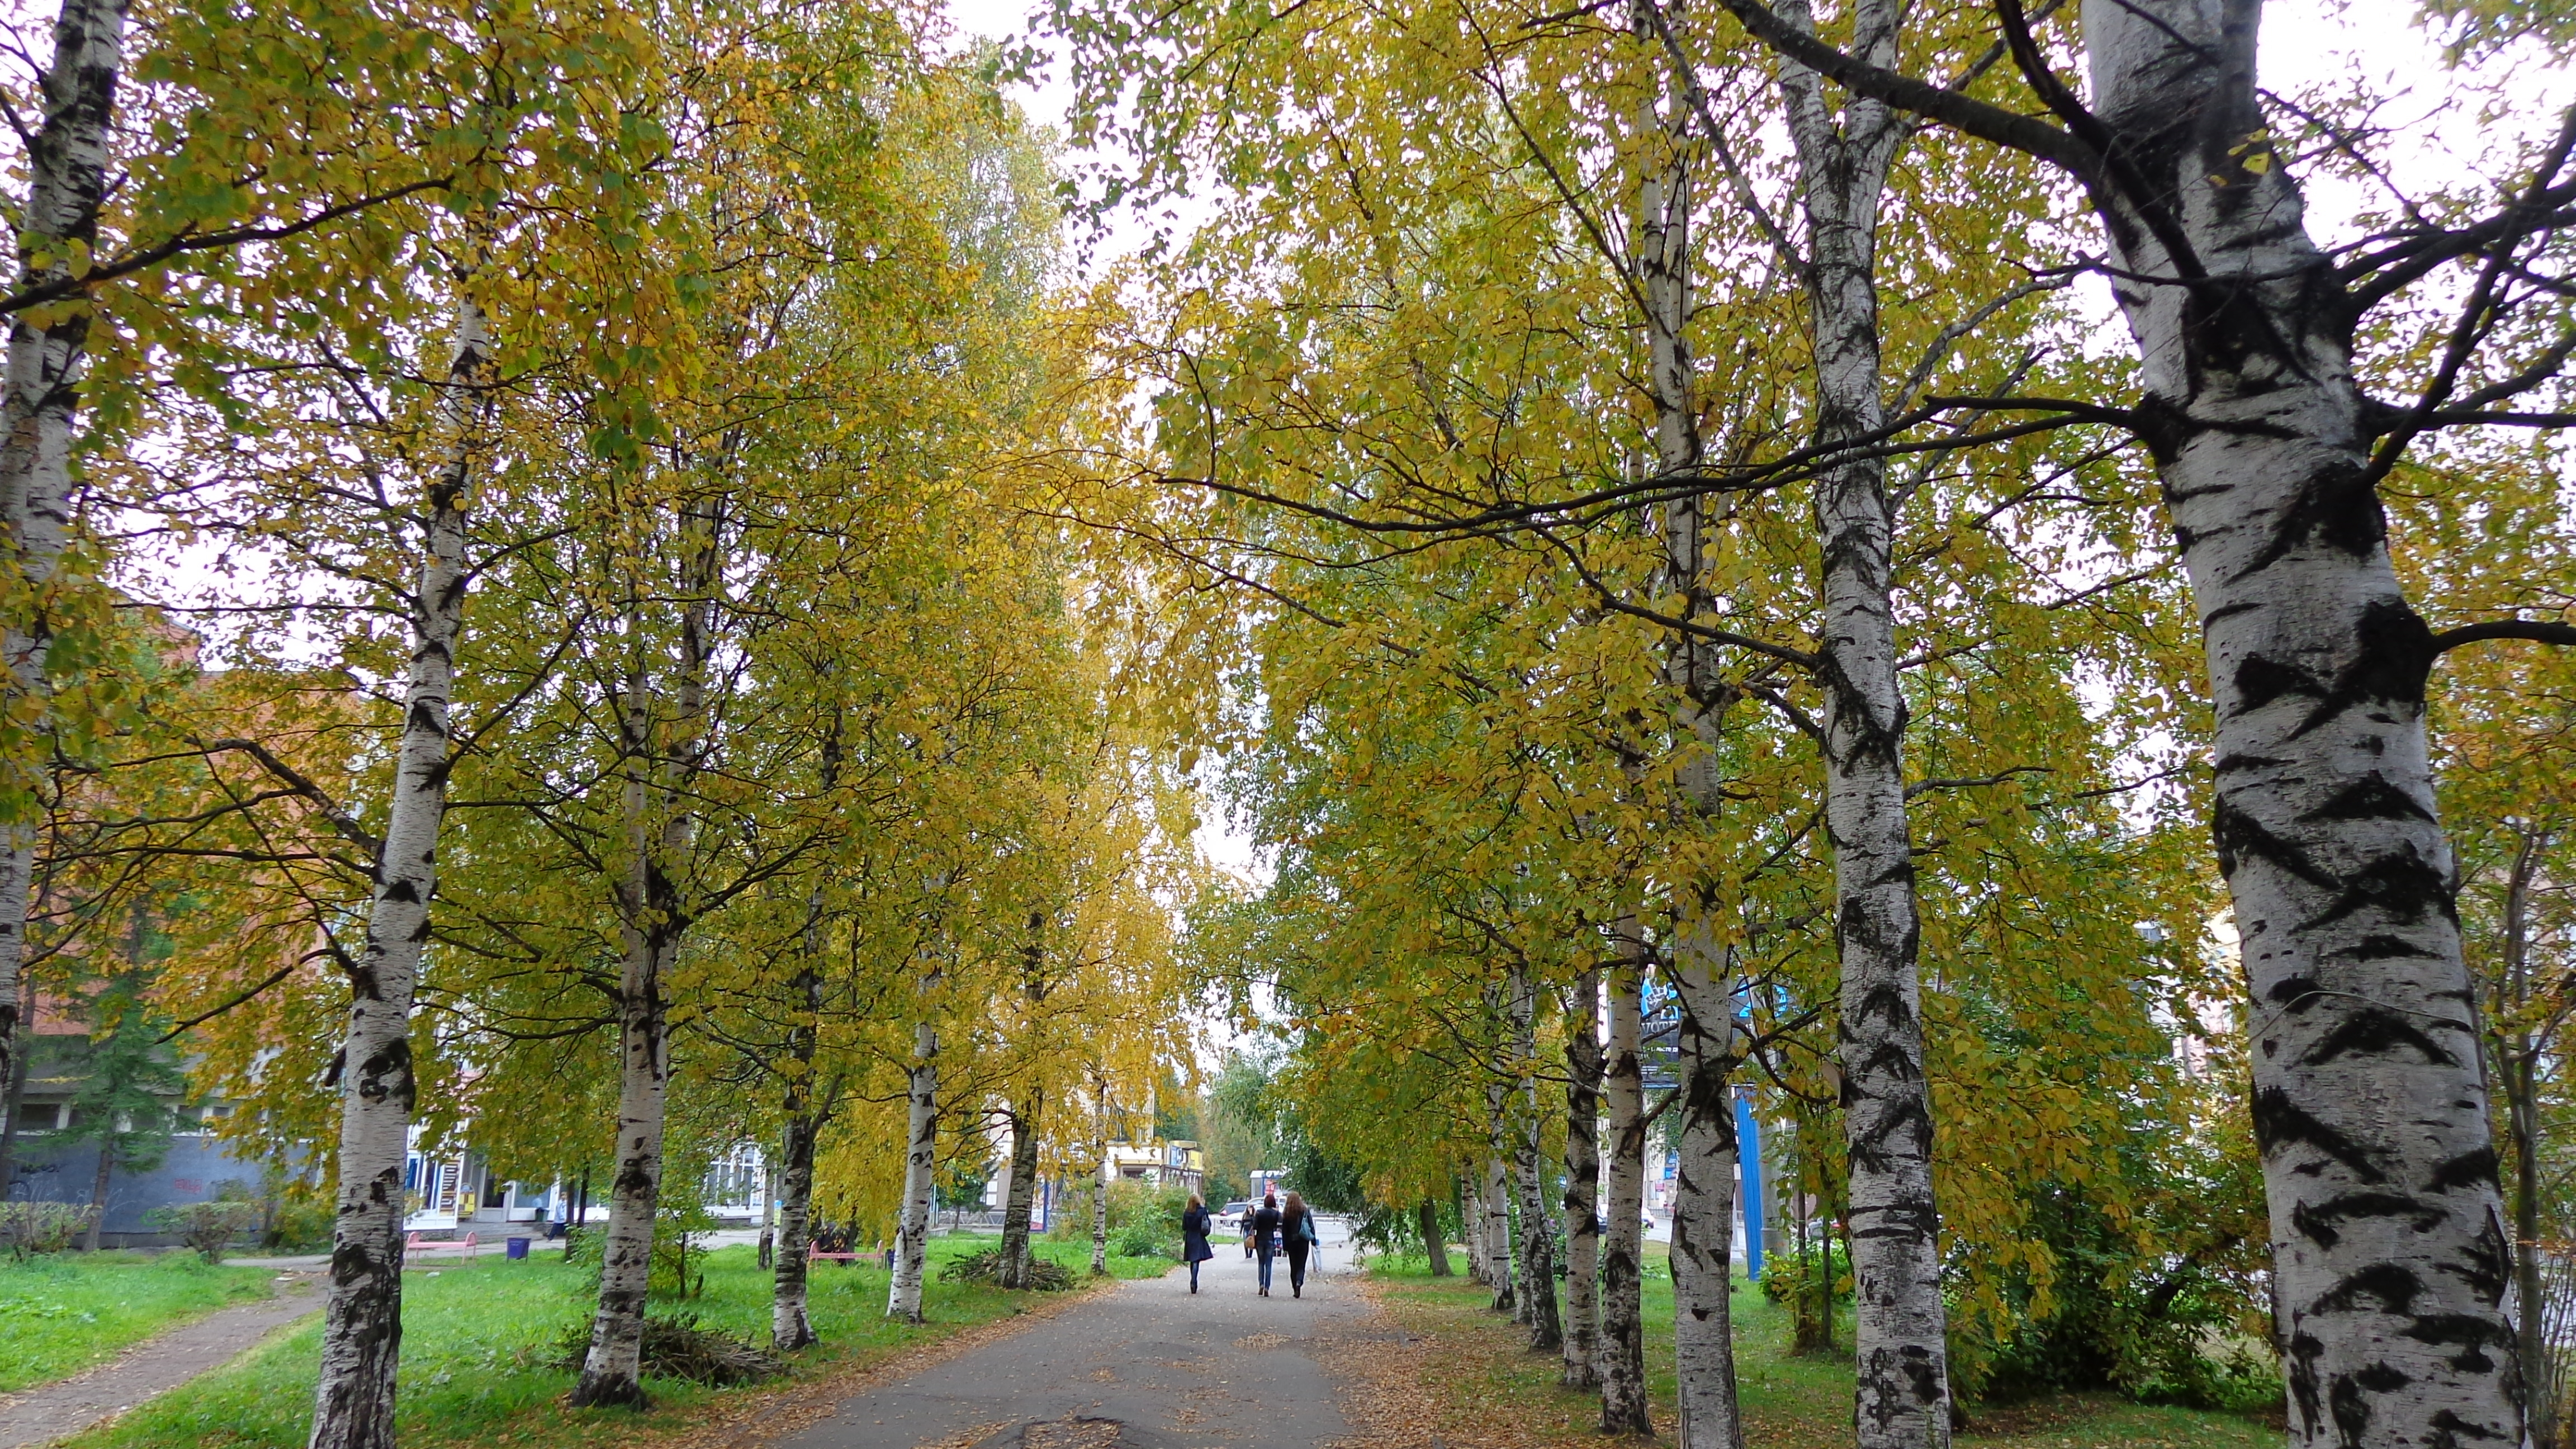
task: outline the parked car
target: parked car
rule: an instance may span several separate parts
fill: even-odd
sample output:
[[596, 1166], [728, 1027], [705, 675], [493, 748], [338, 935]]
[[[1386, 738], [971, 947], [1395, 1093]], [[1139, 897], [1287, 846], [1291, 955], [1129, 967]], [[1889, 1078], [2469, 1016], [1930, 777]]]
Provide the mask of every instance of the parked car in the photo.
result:
[[1250, 1206], [1249, 1200], [1237, 1200], [1224, 1205], [1215, 1215], [1215, 1227], [1218, 1232], [1238, 1234], [1243, 1231], [1243, 1216]]

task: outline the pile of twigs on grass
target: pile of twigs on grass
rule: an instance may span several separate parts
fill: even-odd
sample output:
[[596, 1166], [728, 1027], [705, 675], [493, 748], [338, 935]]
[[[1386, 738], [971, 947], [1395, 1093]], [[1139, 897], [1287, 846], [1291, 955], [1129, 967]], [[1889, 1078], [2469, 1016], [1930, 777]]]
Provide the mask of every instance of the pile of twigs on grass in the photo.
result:
[[[717, 1387], [756, 1383], [783, 1376], [788, 1371], [781, 1358], [741, 1337], [703, 1326], [694, 1314], [646, 1318], [640, 1371], [643, 1377], [675, 1378]], [[590, 1325], [586, 1322], [569, 1327], [560, 1341], [554, 1367], [579, 1371], [590, 1346]]]
[[[998, 1247], [955, 1259], [943, 1268], [940, 1276], [945, 1281], [969, 1282], [997, 1285], [1001, 1282], [1004, 1256]], [[1074, 1287], [1075, 1278], [1069, 1270], [1047, 1259], [1033, 1256], [1029, 1264], [1029, 1280], [1027, 1286], [1040, 1291], [1060, 1291]]]

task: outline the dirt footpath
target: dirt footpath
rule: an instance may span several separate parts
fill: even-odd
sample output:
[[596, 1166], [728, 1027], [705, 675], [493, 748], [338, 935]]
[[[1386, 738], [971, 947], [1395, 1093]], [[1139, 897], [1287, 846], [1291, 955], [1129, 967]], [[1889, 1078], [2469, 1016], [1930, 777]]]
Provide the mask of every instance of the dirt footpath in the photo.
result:
[[276, 1285], [279, 1296], [266, 1301], [233, 1306], [131, 1346], [118, 1357], [74, 1377], [0, 1397], [0, 1449], [29, 1449], [77, 1433], [233, 1360], [276, 1329], [319, 1311], [322, 1299], [312, 1280], [299, 1277]]

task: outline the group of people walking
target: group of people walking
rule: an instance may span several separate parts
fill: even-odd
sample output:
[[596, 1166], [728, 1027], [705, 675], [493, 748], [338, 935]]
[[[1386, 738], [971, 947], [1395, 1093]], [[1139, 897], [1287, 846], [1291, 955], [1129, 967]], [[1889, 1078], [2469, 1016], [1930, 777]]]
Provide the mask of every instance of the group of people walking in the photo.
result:
[[[1310, 1254], [1321, 1248], [1313, 1214], [1298, 1192], [1290, 1191], [1283, 1207], [1275, 1193], [1265, 1193], [1261, 1205], [1245, 1215], [1245, 1256], [1258, 1258], [1259, 1296], [1272, 1295], [1274, 1258], [1283, 1251], [1288, 1258], [1292, 1296], [1301, 1298]], [[1198, 1293], [1200, 1264], [1215, 1256], [1209, 1241], [1215, 1222], [1200, 1196], [1193, 1193], [1181, 1220], [1190, 1275], [1190, 1293]]]

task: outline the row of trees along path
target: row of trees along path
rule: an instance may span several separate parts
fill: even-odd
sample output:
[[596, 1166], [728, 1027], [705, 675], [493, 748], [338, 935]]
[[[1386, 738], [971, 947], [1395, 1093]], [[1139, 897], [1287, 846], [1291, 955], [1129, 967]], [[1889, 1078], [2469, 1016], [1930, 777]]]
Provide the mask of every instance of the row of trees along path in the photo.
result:
[[[2320, 246], [2300, 180], [2385, 181], [2365, 94], [2310, 104], [2259, 85], [2260, 0], [1963, 8], [1451, 4], [1405, 14], [1056, 0], [1099, 203], [1153, 206], [1213, 179], [1205, 222], [1097, 291], [1069, 283], [1054, 161], [936, 18], [894, 8], [412, 0], [369, 8], [63, 0], [27, 126], [0, 461], [0, 1083], [17, 1077], [19, 1003], [86, 940], [145, 921], [170, 943], [150, 991], [243, 1141], [282, 1161], [327, 1143], [336, 1212], [313, 1444], [394, 1442], [407, 1153], [461, 1132], [521, 1178], [595, 1182], [612, 1210], [577, 1406], [633, 1405], [661, 1211], [745, 1132], [776, 1144], [785, 1203], [773, 1335], [805, 1344], [804, 1241], [818, 1211], [894, 1227], [889, 1315], [919, 1319], [938, 1172], [1010, 1126], [1009, 1204], [1049, 1171], [1093, 1172], [1180, 1087], [1190, 988], [1230, 982], [1293, 1043], [1278, 1110], [1439, 1250], [1454, 1219], [1478, 1274], [1619, 1433], [1647, 1431], [1637, 1211], [1648, 1135], [1672, 1139], [1679, 1438], [1694, 1449], [1742, 1441], [1728, 1318], [1740, 1098], [1787, 1125], [1796, 1225], [1842, 1236], [1855, 1282], [1856, 1438], [1867, 1449], [1932, 1447], [2053, 1284], [2033, 1183], [2098, 1194], [2194, 1271], [2266, 1244], [2292, 1439], [2311, 1444], [2553, 1441], [2557, 1368], [2538, 1324], [2541, 1071], [2565, 1014], [2533, 986], [2534, 901], [2554, 877], [2546, 647], [2575, 642], [2553, 462], [2518, 440], [2561, 427], [2576, 110], [2528, 138], [2489, 182], [2403, 197]], [[2492, 103], [2567, 37], [2457, 5], [2450, 80]], [[1217, 884], [1189, 844], [1211, 779], [1276, 859], [1258, 892]], [[2245, 1081], [2185, 1073], [2171, 1047], [2234, 998]], [[2153, 1188], [2114, 1157], [2144, 1110], [2194, 1158]], [[2081, 286], [2102, 283], [2135, 348], [2098, 347]], [[2221, 1200], [2238, 1136], [2266, 1201]], [[2209, 936], [2213, 853], [2235, 949]]]
[[1045, 145], [934, 18], [886, 7], [290, 3], [237, 8], [64, 0], [29, 131], [0, 463], [8, 673], [0, 861], [0, 1081], [12, 1080], [22, 963], [57, 971], [99, 933], [142, 920], [170, 944], [150, 991], [238, 1146], [289, 1165], [320, 1144], [337, 1201], [311, 1442], [337, 1449], [395, 1442], [408, 1155], [470, 1136], [497, 1173], [578, 1184], [608, 1206], [600, 1287], [573, 1404], [642, 1406], [642, 1323], [664, 1218], [744, 1136], [779, 1144], [778, 1343], [811, 1343], [802, 1276], [816, 1217], [898, 1224], [891, 1316], [920, 1319], [934, 1171], [971, 1162], [997, 1116], [1014, 1130], [1013, 1201], [1043, 1172], [1079, 1177], [1144, 1128], [1187, 1052], [1171, 905], [1205, 888], [1180, 738], [1200, 708], [1139, 663], [1164, 576], [1071, 519], [1097, 482], [1065, 461], [1121, 422], [1118, 389], [1090, 369], [1088, 298], [1066, 290]]
[[[2576, 642], [2549, 588], [2446, 593], [2444, 608], [2493, 610], [2438, 630], [2412, 604], [2381, 492], [2392, 478], [2452, 480], [2520, 449], [2514, 430], [2562, 427], [2563, 250], [2576, 111], [2535, 132], [2504, 173], [2320, 249], [2301, 222], [2303, 167], [2383, 175], [2346, 121], [2258, 86], [2259, 5], [1982, 6], [1934, 20], [1896, 8], [1443, 5], [1435, 14], [1283, 13], [1061, 0], [1090, 140], [1127, 147], [1119, 188], [1160, 197], [1214, 176], [1243, 189], [1164, 268], [1166, 305], [1134, 325], [1130, 357], [1164, 389], [1157, 450], [1133, 459], [1140, 481], [1167, 486], [1163, 543], [1273, 601], [1251, 646], [1273, 727], [1243, 797], [1286, 866], [1263, 923], [1319, 1094], [1354, 1075], [1338, 1143], [1384, 1190], [1436, 1201], [1463, 1180], [1475, 1268], [1545, 1344], [1558, 1334], [1545, 1231], [1532, 1184], [1532, 986], [1553, 977], [1582, 1036], [1596, 970], [1649, 970], [1672, 993], [1679, 1179], [1674, 1251], [1682, 1442], [1741, 1439], [1723, 1323], [1735, 1084], [1749, 1064], [1838, 1117], [1842, 1142], [1816, 1170], [1847, 1224], [1857, 1297], [1857, 1437], [1870, 1448], [1947, 1442], [1959, 1301], [1986, 1312], [1975, 1249], [1947, 1291], [1942, 1236], [1983, 1245], [1989, 1228], [1937, 1201], [1936, 1182], [1977, 1182], [1996, 1158], [1942, 1167], [1938, 1086], [1971, 1047], [1927, 1040], [1923, 946], [1994, 961], [1969, 904], [2005, 879], [1953, 860], [1913, 812], [2029, 862], [2068, 811], [2190, 777], [2232, 908], [2251, 1081], [2243, 1100], [2269, 1206], [2272, 1278], [2294, 1440], [2333, 1445], [2520, 1440], [2544, 1360], [2518, 1356], [2509, 1230], [2428, 724], [2428, 681], [2452, 649]], [[2177, 854], [2123, 901], [2088, 880], [2006, 868], [2061, 933], [2087, 911], [2154, 929], [2084, 948], [2131, 960], [2205, 937]], [[1622, 1212], [1604, 1242], [1606, 1322], [1565, 1342], [1610, 1345], [1604, 1426], [1632, 1429]], [[2136, 344], [2132, 360], [2079, 344], [2078, 280], [2104, 278]], [[1427, 1173], [1364, 1124], [1420, 1135], [1432, 1121], [1453, 1145]], [[2111, 751], [2078, 674], [2125, 679]], [[2562, 43], [2464, 20], [2457, 84], [2483, 45]], [[1566, 1141], [1589, 1138], [1593, 1066], [1573, 1061]], [[1610, 1073], [1612, 1181], [1638, 1111]], [[2053, 1145], [2084, 1137], [2053, 1093], [2031, 1118]], [[1797, 955], [1816, 924], [1830, 933], [1830, 990]], [[1571, 1147], [1566, 1211], [1590, 1217], [1584, 1148]], [[2056, 621], [2089, 616], [2091, 658], [2077, 664]], [[1911, 719], [1929, 707], [1963, 734], [1926, 745]], [[1782, 780], [1781, 761], [1811, 750], [1822, 788]], [[1936, 866], [1960, 899], [1928, 902], [1918, 888]]]

